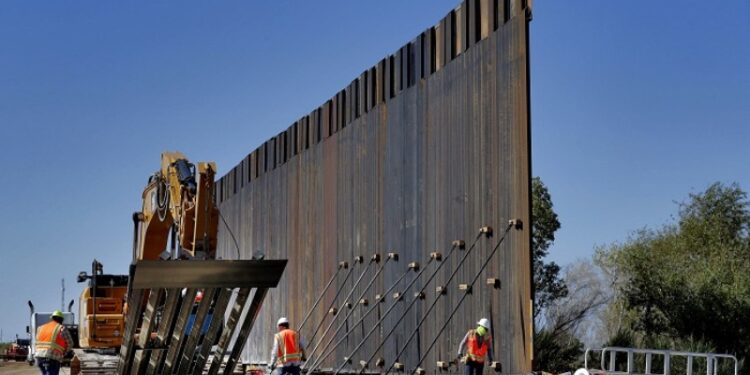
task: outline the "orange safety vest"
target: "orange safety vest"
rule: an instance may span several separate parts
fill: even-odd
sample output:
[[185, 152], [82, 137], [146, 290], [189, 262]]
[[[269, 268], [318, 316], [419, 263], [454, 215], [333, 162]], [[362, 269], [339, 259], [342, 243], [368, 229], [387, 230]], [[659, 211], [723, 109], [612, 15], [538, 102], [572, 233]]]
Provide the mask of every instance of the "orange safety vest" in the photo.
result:
[[288, 363], [302, 360], [303, 355], [300, 349], [299, 338], [298, 333], [290, 329], [285, 329], [275, 334], [275, 339], [277, 343], [277, 365], [282, 366]]
[[63, 325], [54, 321], [51, 321], [43, 325], [38, 329], [35, 346], [37, 352], [44, 350], [63, 357], [66, 353], [68, 349], [68, 345], [63, 336], [62, 331], [65, 327]]
[[479, 363], [484, 363], [485, 357], [488, 351], [489, 343], [491, 341], [491, 337], [489, 333], [485, 334], [482, 338], [482, 342], [481, 347], [478, 343], [478, 336], [475, 329], [471, 329], [468, 333], [467, 348], [466, 361], [471, 361]]

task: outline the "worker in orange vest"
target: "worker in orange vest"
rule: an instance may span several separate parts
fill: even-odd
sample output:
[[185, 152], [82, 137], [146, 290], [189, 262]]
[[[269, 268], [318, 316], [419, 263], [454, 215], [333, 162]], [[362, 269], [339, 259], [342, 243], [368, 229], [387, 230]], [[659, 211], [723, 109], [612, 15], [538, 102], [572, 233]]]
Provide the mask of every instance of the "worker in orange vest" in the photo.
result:
[[278, 331], [274, 336], [274, 343], [271, 351], [272, 355], [269, 365], [272, 373], [277, 366], [280, 370], [279, 375], [289, 374], [296, 375], [300, 375], [300, 367], [305, 358], [305, 348], [304, 343], [301, 339], [299, 333], [289, 328], [289, 320], [285, 317], [281, 317], [277, 322]]
[[37, 329], [35, 347], [35, 356], [37, 364], [41, 371], [42, 375], [58, 375], [60, 370], [61, 362], [64, 357], [72, 348], [74, 344], [73, 340], [67, 329], [62, 323], [64, 319], [63, 313], [59, 310], [55, 310], [52, 314], [51, 321], [43, 325]]
[[[458, 355], [465, 364], [465, 375], [482, 375], [485, 362], [485, 358], [492, 363], [492, 338], [489, 332], [490, 328], [490, 323], [488, 319], [482, 318], [477, 323], [477, 327], [468, 331], [459, 346]], [[464, 356], [464, 347], [467, 353]]]

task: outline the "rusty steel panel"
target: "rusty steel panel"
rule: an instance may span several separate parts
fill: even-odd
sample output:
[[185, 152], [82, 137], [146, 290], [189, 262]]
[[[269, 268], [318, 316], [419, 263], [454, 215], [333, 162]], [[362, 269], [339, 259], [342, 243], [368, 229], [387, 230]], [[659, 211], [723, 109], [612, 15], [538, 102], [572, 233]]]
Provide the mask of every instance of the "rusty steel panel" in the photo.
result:
[[332, 123], [332, 111], [333, 101], [329, 99], [324, 105], [320, 107], [322, 109], [321, 114], [321, 127], [322, 133], [320, 141], [322, 141], [326, 139], [333, 134]]
[[[455, 50], [454, 55], [458, 55], [462, 53], [466, 50], [467, 46], [467, 18], [469, 10], [467, 8], [467, 4], [463, 4], [453, 10], [454, 18], [453, 22], [454, 26], [454, 40]], [[472, 0], [467, 0], [468, 3]]]
[[393, 67], [392, 71], [393, 75], [393, 95], [394, 97], [400, 93], [405, 87], [403, 85], [404, 68], [403, 67], [404, 62], [403, 55], [403, 51], [406, 47], [403, 47], [393, 55]]
[[376, 66], [374, 66], [368, 70], [367, 93], [366, 92], [367, 97], [367, 105], [366, 110], [369, 112], [377, 103], [377, 95], [376, 90], [378, 75]]
[[261, 174], [261, 170], [262, 166], [261, 161], [261, 153], [260, 149], [259, 149], [254, 150], [252, 154], [252, 159], [253, 161], [251, 165], [252, 171], [252, 179], [257, 179]]
[[309, 123], [309, 135], [308, 140], [310, 147], [316, 144], [320, 141], [320, 128], [319, 111], [320, 110], [316, 109], [307, 116]]
[[402, 91], [409, 87], [409, 48], [411, 44], [407, 43], [406, 45], [401, 48], [399, 52], [400, 72], [400, 79], [399, 90]]
[[[220, 179], [220, 209], [242, 250], [241, 259], [249, 259], [259, 250], [269, 259], [288, 259], [287, 270], [275, 290], [269, 291], [243, 352], [244, 361], [265, 362], [269, 358], [276, 318], [287, 315], [295, 327], [309, 314], [309, 319], [301, 334], [307, 336], [329, 316], [321, 307], [311, 310], [342, 260], [352, 264], [355, 257], [392, 251], [400, 254], [400, 261], [387, 266], [369, 291], [355, 284], [354, 279], [334, 278], [332, 290], [352, 291], [372, 301], [403, 277], [402, 285], [414, 281], [414, 287], [405, 294], [405, 301], [426, 284], [413, 272], [404, 277], [409, 262], [418, 262], [435, 270], [428, 260], [431, 252], [448, 252], [454, 239], [470, 242], [482, 225], [495, 227], [497, 236], [480, 240], [460, 268], [461, 251], [457, 251], [436, 274], [432, 284], [443, 285], [455, 270], [455, 277], [433, 309], [427, 310], [436, 298], [434, 285], [426, 288], [425, 299], [407, 311], [403, 303], [384, 299], [368, 317], [360, 309], [347, 314], [347, 335], [324, 340], [343, 340], [333, 353], [314, 367], [331, 370], [341, 366], [343, 357], [361, 343], [361, 349], [344, 368], [351, 372], [362, 359], [383, 357], [385, 369], [394, 364], [396, 354], [427, 311], [431, 313], [399, 360], [410, 373], [423, 356], [422, 367], [429, 373], [437, 373], [436, 362], [453, 360], [458, 343], [479, 318], [490, 318], [496, 355], [505, 373], [526, 373], [532, 369], [532, 303], [530, 237], [530, 166], [528, 44], [528, 12], [526, 0], [468, 0], [425, 31], [378, 62], [287, 131], [288, 157], [274, 163], [275, 143], [264, 143], [247, 158], [248, 182], [228, 189], [242, 173]], [[522, 229], [511, 231], [478, 280], [497, 279], [495, 284], [477, 283], [433, 348], [425, 353], [464, 293], [457, 286], [473, 280], [511, 219], [521, 219]], [[236, 259], [236, 246], [224, 227], [220, 228], [218, 255], [227, 259]], [[341, 305], [332, 292], [322, 295], [319, 306]], [[393, 302], [393, 313], [379, 323], [380, 317]], [[368, 330], [380, 324], [377, 332], [364, 341]], [[457, 373], [464, 370], [454, 366], [441, 372]], [[396, 326], [392, 336], [383, 335]], [[378, 371], [372, 362], [368, 371]], [[304, 114], [305, 108], [290, 110]]]
[[434, 26], [434, 46], [435, 48], [433, 53], [435, 57], [435, 63], [434, 67], [433, 72], [439, 71], [445, 63], [444, 56], [444, 39], [445, 21], [444, 17], [439, 23]]
[[480, 30], [480, 34], [477, 39], [480, 40], [488, 37], [492, 31], [496, 30], [496, 12], [497, 0], [480, 0], [479, 7], [478, 18], [479, 25], [477, 26]]
[[243, 159], [243, 160], [241, 164], [242, 165], [241, 182], [241, 187], [244, 187], [245, 183], [250, 180], [250, 154]]
[[304, 123], [303, 130], [304, 135], [303, 139], [304, 143], [303, 145], [305, 150], [310, 149], [308, 148], [312, 145], [311, 138], [312, 133], [311, 130], [311, 124], [310, 117], [308, 116], [304, 116], [303, 119], [303, 125]]
[[413, 69], [413, 80], [412, 84], [415, 84], [425, 77], [422, 70], [424, 65], [423, 59], [424, 51], [424, 33], [421, 33], [413, 42], [413, 62], [414, 60]]
[[385, 100], [385, 82], [386, 72], [385, 74], [386, 66], [386, 59], [382, 59], [375, 67], [376, 74], [375, 72], [376, 79], [374, 93], [375, 91], [375, 100], [374, 105], [382, 104]]
[[268, 169], [267, 162], [268, 156], [267, 143], [269, 142], [265, 142], [259, 147], [258, 151], [259, 153], [259, 161], [258, 159], [259, 164], [258, 177], [259, 177], [266, 173]]
[[367, 97], [366, 99], [367, 85], [367, 73], [365, 70], [359, 77], [355, 82], [356, 94], [356, 111], [355, 118], [358, 118], [364, 115], [367, 111], [366, 105]]
[[448, 64], [456, 55], [456, 14], [455, 10], [449, 13], [444, 19], [444, 42], [443, 40], [444, 47], [443, 51], [444, 55], [444, 64]]
[[394, 91], [393, 87], [394, 81], [393, 75], [394, 63], [394, 58], [392, 54], [386, 58], [385, 62], [384, 79], [384, 101], [386, 102], [394, 96]]
[[480, 0], [466, 0], [467, 10], [465, 14], [466, 19], [465, 24], [466, 31], [465, 35], [466, 45], [464, 49], [469, 48], [475, 44], [480, 39], [481, 33], [479, 16], [481, 7]]
[[435, 72], [435, 30], [433, 26], [423, 33], [424, 46], [423, 49], [423, 59], [422, 76], [419, 78], [425, 78]]
[[343, 108], [342, 125], [342, 129], [349, 125], [352, 122], [353, 118], [355, 102], [354, 94], [356, 91], [354, 87], [354, 81], [352, 81], [346, 88], [343, 93]]

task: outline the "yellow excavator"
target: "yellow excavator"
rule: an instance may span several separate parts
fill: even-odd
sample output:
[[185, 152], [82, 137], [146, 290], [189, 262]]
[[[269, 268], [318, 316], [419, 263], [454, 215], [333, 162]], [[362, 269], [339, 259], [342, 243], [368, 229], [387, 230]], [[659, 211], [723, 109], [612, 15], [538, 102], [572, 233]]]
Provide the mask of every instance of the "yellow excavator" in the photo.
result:
[[[134, 261], [174, 258], [187, 259], [191, 258], [214, 259], [216, 250], [219, 212], [214, 203], [214, 180], [217, 166], [212, 162], [190, 163], [184, 155], [178, 152], [166, 152], [162, 154], [161, 169], [150, 177], [142, 196], [143, 204], [142, 211], [134, 213], [134, 246], [133, 253]], [[165, 252], [170, 234], [173, 239], [170, 254]]]
[[[75, 352], [70, 374], [87, 373], [95, 374], [136, 373], [168, 373], [179, 367], [180, 357], [195, 365], [207, 362], [207, 345], [200, 346], [204, 339], [214, 344], [233, 332], [238, 324], [247, 325], [238, 315], [227, 327], [223, 319], [229, 300], [228, 294], [235, 294], [235, 309], [243, 308], [251, 289], [276, 287], [287, 261], [239, 260], [228, 261], [216, 260], [219, 212], [214, 199], [215, 162], [192, 163], [180, 152], [164, 152], [161, 156], [161, 168], [150, 176], [142, 194], [142, 210], [133, 214], [133, 256], [129, 275], [105, 275], [101, 264], [94, 259], [91, 275], [81, 271], [78, 282], [90, 282], [80, 296], [79, 348]], [[264, 288], [262, 294], [255, 293], [253, 299], [264, 299]], [[179, 346], [179, 350], [173, 355], [170, 346]], [[237, 299], [238, 292], [246, 298]], [[259, 283], [257, 275], [264, 275]], [[231, 336], [223, 344], [228, 346]]]
[[[171, 257], [211, 259], [215, 257], [218, 220], [218, 209], [214, 206], [213, 194], [216, 165], [212, 162], [201, 162], [196, 165], [190, 163], [181, 152], [164, 152], [161, 156], [161, 168], [150, 177], [142, 195], [142, 210], [133, 214], [134, 226], [133, 261], [167, 259]], [[124, 329], [128, 276], [124, 275], [108, 275], [103, 273], [103, 265], [94, 259], [91, 275], [81, 272], [78, 276], [78, 282], [88, 281], [89, 285], [81, 292], [79, 307], [79, 347], [86, 349], [116, 349], [121, 346]], [[170, 234], [174, 238], [171, 254], [167, 253], [167, 244]]]

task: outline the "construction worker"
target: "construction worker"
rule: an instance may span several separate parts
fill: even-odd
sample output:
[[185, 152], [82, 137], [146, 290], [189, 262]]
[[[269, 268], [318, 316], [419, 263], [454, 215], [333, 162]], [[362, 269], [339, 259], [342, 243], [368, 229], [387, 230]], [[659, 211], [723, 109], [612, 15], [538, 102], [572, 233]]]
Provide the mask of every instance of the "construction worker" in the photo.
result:
[[[486, 357], [489, 362], [492, 362], [492, 339], [489, 332], [490, 328], [490, 323], [488, 319], [482, 318], [477, 323], [477, 327], [468, 331], [459, 346], [458, 352], [457, 356], [465, 363], [465, 375], [482, 375]], [[466, 348], [466, 354], [464, 355], [464, 348]]]
[[63, 313], [59, 310], [55, 310], [52, 314], [51, 321], [38, 328], [36, 333], [35, 356], [37, 364], [41, 371], [42, 375], [58, 375], [63, 358], [72, 348], [74, 344], [73, 340], [67, 329], [62, 323], [64, 319]]
[[274, 341], [271, 353], [272, 355], [269, 366], [272, 373], [277, 366], [280, 370], [279, 375], [289, 374], [296, 375], [300, 375], [300, 367], [305, 356], [304, 352], [305, 350], [304, 344], [300, 337], [299, 333], [289, 328], [289, 320], [285, 317], [281, 317], [277, 322], [278, 333], [274, 334]]

